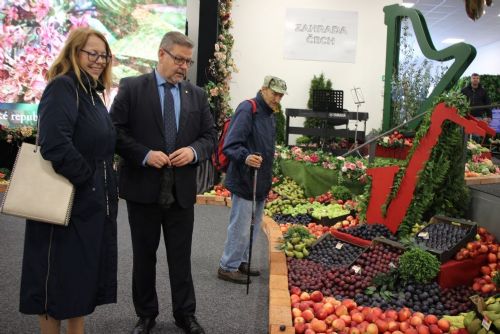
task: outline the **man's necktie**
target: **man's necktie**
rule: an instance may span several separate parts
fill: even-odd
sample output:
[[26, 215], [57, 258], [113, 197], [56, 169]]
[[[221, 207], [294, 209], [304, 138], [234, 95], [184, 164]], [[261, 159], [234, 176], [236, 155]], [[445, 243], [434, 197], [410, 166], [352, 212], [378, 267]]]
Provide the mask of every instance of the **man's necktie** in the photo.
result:
[[163, 116], [165, 133], [166, 145], [166, 151], [168, 154], [172, 153], [175, 149], [176, 137], [177, 131], [175, 113], [174, 101], [171, 89], [173, 85], [167, 82], [164, 85], [164, 90], [165, 94], [164, 101]]

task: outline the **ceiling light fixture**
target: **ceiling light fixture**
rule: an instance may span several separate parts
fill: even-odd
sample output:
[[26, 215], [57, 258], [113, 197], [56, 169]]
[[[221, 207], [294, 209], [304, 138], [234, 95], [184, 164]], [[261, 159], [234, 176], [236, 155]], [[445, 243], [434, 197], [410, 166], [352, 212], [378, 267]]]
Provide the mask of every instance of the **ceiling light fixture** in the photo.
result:
[[464, 39], [462, 38], [447, 38], [442, 41], [443, 44], [454, 44], [462, 42], [464, 42]]
[[415, 4], [416, 3], [407, 2], [406, 3], [402, 3], [401, 5], [407, 8], [412, 8]]

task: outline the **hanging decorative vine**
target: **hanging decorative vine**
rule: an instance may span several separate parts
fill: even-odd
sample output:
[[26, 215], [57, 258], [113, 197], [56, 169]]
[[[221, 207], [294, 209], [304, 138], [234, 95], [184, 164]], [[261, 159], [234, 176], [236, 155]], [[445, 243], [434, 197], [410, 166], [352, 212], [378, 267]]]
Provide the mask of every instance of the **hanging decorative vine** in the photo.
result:
[[234, 112], [229, 104], [230, 100], [230, 81], [232, 77], [232, 73], [237, 71], [232, 55], [232, 50], [234, 39], [229, 29], [234, 25], [231, 19], [232, 0], [219, 0], [218, 15], [219, 13], [219, 34], [215, 46], [214, 57], [209, 60], [209, 65], [208, 72], [210, 80], [205, 87], [208, 96], [209, 104], [213, 112], [219, 129], [222, 128], [225, 119]]

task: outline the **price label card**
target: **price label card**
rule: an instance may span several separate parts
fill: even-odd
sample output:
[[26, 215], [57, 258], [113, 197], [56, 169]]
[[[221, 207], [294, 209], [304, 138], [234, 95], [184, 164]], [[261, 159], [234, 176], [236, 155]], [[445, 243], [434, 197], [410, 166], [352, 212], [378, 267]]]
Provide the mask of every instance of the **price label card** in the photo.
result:
[[421, 232], [418, 235], [418, 237], [420, 237], [424, 239], [429, 239], [429, 233], [425, 231]]
[[355, 265], [350, 268], [357, 274], [359, 274], [361, 272], [362, 268], [358, 266]]
[[482, 321], [482, 327], [483, 327], [487, 330], [489, 330], [492, 323], [487, 317], [484, 317]]
[[336, 244], [335, 248], [339, 250], [342, 249], [343, 245], [343, 243], [340, 243], [340, 242]]
[[396, 265], [392, 262], [389, 263], [389, 268], [394, 269], [396, 268]]

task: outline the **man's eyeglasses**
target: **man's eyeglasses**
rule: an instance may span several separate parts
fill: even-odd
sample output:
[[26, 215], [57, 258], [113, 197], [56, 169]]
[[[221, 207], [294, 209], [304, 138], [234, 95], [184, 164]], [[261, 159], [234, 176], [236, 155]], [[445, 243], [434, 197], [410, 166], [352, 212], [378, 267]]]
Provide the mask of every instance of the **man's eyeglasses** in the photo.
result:
[[169, 55], [171, 56], [174, 61], [175, 64], [181, 66], [184, 64], [185, 64], [189, 67], [193, 65], [194, 63], [194, 61], [190, 59], [187, 59], [173, 55], [173, 54], [164, 48], [160, 48], [164, 51]]
[[111, 61], [112, 57], [111, 55], [104, 54], [100, 54], [96, 52], [92, 52], [85, 50], [81, 49], [80, 51], [81, 51], [87, 54], [88, 58], [89, 61], [93, 62], [97, 62], [99, 58], [103, 59], [105, 63], [109, 63]]

